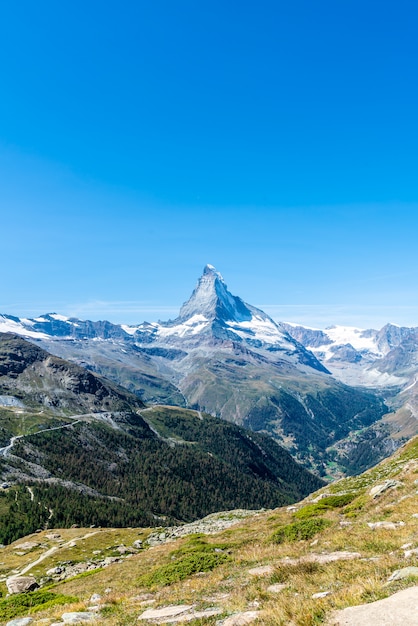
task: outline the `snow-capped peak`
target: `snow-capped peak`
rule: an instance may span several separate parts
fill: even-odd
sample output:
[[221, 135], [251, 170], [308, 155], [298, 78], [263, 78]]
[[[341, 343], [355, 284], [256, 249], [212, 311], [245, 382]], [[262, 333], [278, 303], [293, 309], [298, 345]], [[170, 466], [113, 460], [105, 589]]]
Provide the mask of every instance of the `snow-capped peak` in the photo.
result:
[[252, 316], [250, 310], [240, 298], [234, 296], [229, 292], [221, 274], [211, 265], [206, 265], [200, 278], [189, 300], [182, 306], [180, 311], [179, 320], [184, 321], [196, 315], [203, 315], [207, 320], [236, 321], [250, 320]]

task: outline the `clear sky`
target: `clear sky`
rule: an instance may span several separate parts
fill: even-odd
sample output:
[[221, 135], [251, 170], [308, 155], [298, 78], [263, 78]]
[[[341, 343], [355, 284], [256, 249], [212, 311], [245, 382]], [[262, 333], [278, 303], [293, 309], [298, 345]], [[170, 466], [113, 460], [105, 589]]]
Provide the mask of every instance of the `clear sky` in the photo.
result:
[[29, 317], [50, 312], [129, 323], [175, 317], [182, 302], [188, 298], [205, 264], [212, 263], [224, 276], [230, 291], [278, 318], [323, 327], [335, 323], [380, 328], [386, 321], [418, 326], [418, 14], [417, 1], [331, 0], [239, 0], [82, 0], [23, 0], [0, 3], [0, 312]]

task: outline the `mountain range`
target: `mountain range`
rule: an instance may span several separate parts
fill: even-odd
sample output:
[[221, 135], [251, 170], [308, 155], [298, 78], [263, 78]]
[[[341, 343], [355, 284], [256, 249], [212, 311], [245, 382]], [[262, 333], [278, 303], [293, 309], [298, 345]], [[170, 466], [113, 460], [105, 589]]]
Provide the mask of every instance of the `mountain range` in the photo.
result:
[[409, 406], [415, 396], [411, 380], [414, 375], [414, 329], [400, 329], [390, 325], [381, 331], [364, 331], [344, 329], [313, 330], [292, 324], [277, 323], [264, 312], [230, 293], [220, 273], [212, 265], [207, 264], [189, 300], [182, 306], [178, 318], [165, 322], [145, 322], [133, 326], [113, 324], [107, 321], [84, 321], [54, 313], [31, 319], [3, 315], [0, 319], [0, 331], [14, 332], [54, 354], [110, 379], [147, 403], [172, 405], [204, 412], [258, 432], [267, 433], [290, 451], [295, 458], [321, 475], [333, 477], [363, 470], [388, 454], [416, 431], [415, 417]]
[[[0, 542], [4, 543], [44, 525], [67, 526], [73, 524], [110, 526], [153, 525], [159, 519], [173, 523], [189, 521], [221, 509], [269, 507], [292, 502], [321, 485], [322, 481], [297, 464], [287, 452], [266, 435], [251, 432], [207, 414], [177, 407], [161, 406], [146, 407], [138, 396], [86, 369], [55, 356], [16, 335], [0, 333], [0, 473], [5, 485], [22, 485], [17, 509], [13, 499], [1, 507], [0, 526]], [[36, 486], [38, 501], [33, 505], [33, 490]]]

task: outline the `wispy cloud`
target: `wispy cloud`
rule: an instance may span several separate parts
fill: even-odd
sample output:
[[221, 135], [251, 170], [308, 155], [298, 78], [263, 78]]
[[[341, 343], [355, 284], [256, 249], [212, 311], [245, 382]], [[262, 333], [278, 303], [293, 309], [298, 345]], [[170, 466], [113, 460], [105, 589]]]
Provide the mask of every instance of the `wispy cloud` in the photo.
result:
[[256, 305], [277, 321], [289, 321], [312, 327], [323, 328], [333, 325], [345, 325], [366, 328], [374, 328], [378, 329], [390, 322], [405, 326], [418, 326], [418, 306], [378, 305], [362, 305], [358, 306], [352, 305], [316, 304], [288, 304], [284, 305], [274, 304], [260, 304]]
[[157, 319], [166, 319], [177, 315], [181, 305], [163, 305], [146, 303], [134, 301], [100, 301], [90, 301], [82, 303], [72, 304], [66, 306], [66, 314], [71, 316], [83, 318], [89, 317], [96, 319], [104, 317], [113, 321], [119, 321], [122, 323], [135, 323], [144, 321], [146, 319], [153, 321]]

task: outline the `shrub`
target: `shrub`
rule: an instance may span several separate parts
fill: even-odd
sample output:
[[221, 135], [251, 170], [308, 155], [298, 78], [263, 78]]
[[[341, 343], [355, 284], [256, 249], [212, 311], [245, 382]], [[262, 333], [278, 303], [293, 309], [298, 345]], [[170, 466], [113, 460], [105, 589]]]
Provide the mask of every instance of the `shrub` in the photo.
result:
[[321, 518], [313, 518], [309, 519], [297, 521], [277, 529], [270, 538], [275, 543], [283, 543], [287, 541], [292, 542], [311, 539], [312, 537], [325, 528], [331, 525], [331, 521]]
[[78, 598], [41, 590], [22, 594], [16, 594], [0, 600], [0, 619], [8, 619], [47, 608], [56, 605], [77, 602]]
[[145, 586], [160, 585], [169, 585], [183, 580], [194, 573], [210, 571], [231, 558], [227, 554], [223, 553], [207, 552], [194, 552], [187, 554], [172, 562], [157, 568], [153, 571], [140, 577], [138, 583]]
[[319, 502], [310, 504], [302, 508], [293, 515], [300, 519], [312, 517], [316, 515], [321, 514], [328, 510], [336, 508], [341, 508], [350, 504], [358, 495], [354, 493], [347, 493], [345, 494], [328, 496], [320, 500]]
[[189, 576], [199, 572], [205, 572], [210, 571], [230, 559], [229, 555], [224, 551], [228, 546], [225, 544], [210, 544], [203, 540], [201, 535], [195, 535], [190, 537], [186, 543], [178, 549], [169, 554], [173, 560], [168, 564], [158, 567], [149, 573], [142, 576], [138, 579], [138, 583], [143, 586], [164, 585], [168, 585], [183, 580]]

